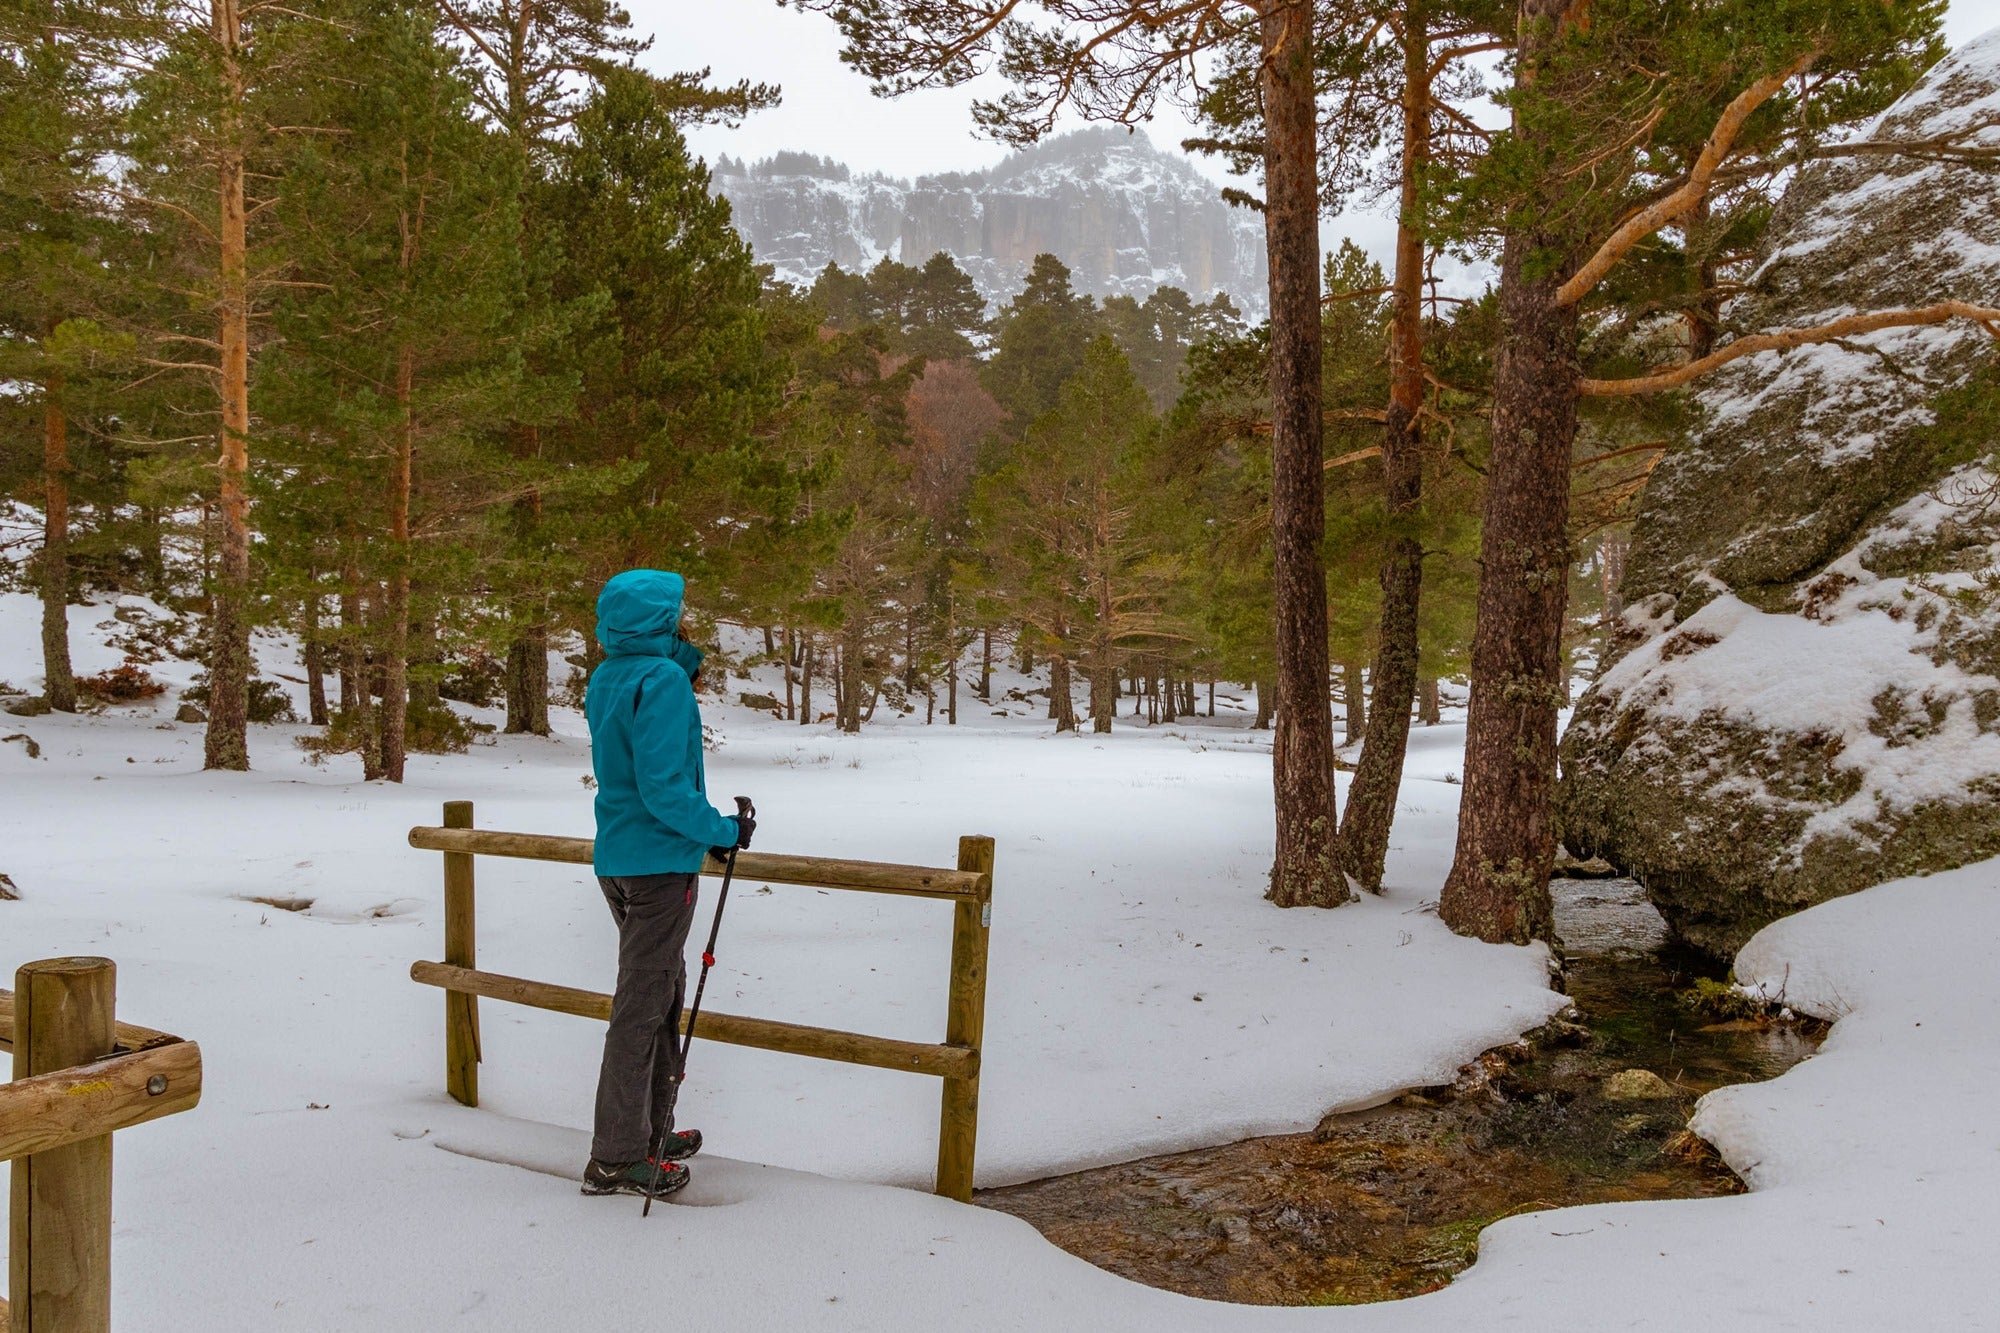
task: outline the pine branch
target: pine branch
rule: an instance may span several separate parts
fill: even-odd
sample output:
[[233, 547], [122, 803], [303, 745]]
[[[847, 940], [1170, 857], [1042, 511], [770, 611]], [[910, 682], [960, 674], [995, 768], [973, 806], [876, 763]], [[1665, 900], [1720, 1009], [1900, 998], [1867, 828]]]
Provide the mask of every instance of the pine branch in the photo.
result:
[[1849, 316], [1813, 327], [1744, 336], [1708, 355], [1668, 370], [1634, 378], [1610, 380], [1582, 380], [1579, 387], [1585, 397], [1635, 396], [1679, 387], [1733, 361], [1767, 351], [1783, 351], [1884, 329], [1936, 325], [1960, 318], [1975, 321], [1990, 335], [2000, 341], [2000, 308], [1979, 306], [1954, 300], [1922, 307]]
[[1589, 294], [1632, 249], [1649, 236], [1694, 209], [1706, 197], [1713, 177], [1726, 161], [1749, 118], [1795, 76], [1809, 68], [1819, 53], [1815, 48], [1788, 67], [1755, 82], [1736, 96], [1718, 119], [1685, 182], [1679, 188], [1633, 216], [1616, 229], [1583, 266], [1556, 291], [1557, 305], [1571, 308]]

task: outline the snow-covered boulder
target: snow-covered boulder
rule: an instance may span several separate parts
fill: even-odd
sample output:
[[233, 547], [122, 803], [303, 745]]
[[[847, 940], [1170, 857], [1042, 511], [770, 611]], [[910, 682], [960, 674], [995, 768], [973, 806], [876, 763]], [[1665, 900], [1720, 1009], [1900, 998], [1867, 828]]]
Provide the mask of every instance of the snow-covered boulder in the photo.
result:
[[[1703, 383], [1690, 436], [1658, 466], [1637, 514], [1624, 588], [1628, 609], [1610, 667], [1580, 702], [1563, 744], [1560, 813], [1566, 844], [1579, 855], [1599, 854], [1639, 877], [1679, 935], [1717, 954], [1730, 954], [1763, 924], [1794, 910], [1889, 879], [1948, 868], [2000, 853], [2000, 495], [1992, 465], [2000, 440], [2000, 359], [1989, 333], [1961, 322], [1877, 334], [1736, 362]], [[1804, 172], [1781, 206], [1766, 259], [1729, 318], [1739, 331], [1809, 326], [1852, 312], [1957, 300], [2000, 302], [2000, 172], [1927, 155], [1868, 156], [1835, 160]], [[1961, 48], [1862, 134], [1866, 140], [1938, 141], [2000, 117], [2000, 31]], [[1984, 129], [1971, 142], [2000, 145], [2000, 130]]]

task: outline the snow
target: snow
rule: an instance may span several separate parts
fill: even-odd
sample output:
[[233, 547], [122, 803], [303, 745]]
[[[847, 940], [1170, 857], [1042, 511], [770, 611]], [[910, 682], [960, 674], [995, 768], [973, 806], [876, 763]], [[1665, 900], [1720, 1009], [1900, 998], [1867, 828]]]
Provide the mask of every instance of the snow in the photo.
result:
[[[1885, 154], [1831, 162], [1815, 171], [1825, 190], [1748, 280], [1753, 307], [1762, 299], [1757, 289], [1772, 286], [1786, 292], [1779, 326], [1809, 327], [1859, 312], [1850, 304], [1803, 297], [1805, 290], [1832, 289], [1875, 309], [1948, 300], [1983, 301], [2000, 269], [2000, 232], [1993, 213], [1958, 208], [1958, 199], [1989, 196], [1991, 184], [1978, 166]], [[1965, 320], [1931, 326], [1883, 330], [1842, 340], [1745, 358], [1716, 372], [1699, 398], [1712, 426], [1724, 426], [1762, 413], [1828, 466], [1864, 458], [1898, 435], [1933, 421], [1928, 393], [1911, 393], [1911, 383], [1942, 385], [1963, 377], [1965, 364], [1988, 343], [1986, 332]], [[1925, 74], [1919, 85], [1852, 137], [1861, 141], [1921, 141], [1956, 136], [1968, 147], [2000, 141], [2000, 29], [1962, 45]], [[1886, 261], [1868, 257], [1832, 282], [1816, 252], [1887, 226], [1899, 227], [1904, 238]], [[1807, 272], [1804, 289], [1787, 275]]]
[[[1774, 1083], [1710, 1094], [1695, 1121], [1758, 1190], [1745, 1198], [1591, 1207], [1513, 1217], [1485, 1231], [1479, 1263], [1445, 1292], [1391, 1305], [1313, 1311], [1221, 1307], [1131, 1285], [1059, 1252], [1018, 1220], [920, 1193], [933, 1161], [937, 1087], [931, 1080], [713, 1046], [699, 1048], [684, 1105], [711, 1140], [682, 1199], [641, 1224], [635, 1202], [579, 1195], [598, 1031], [593, 1023], [487, 1002], [481, 1109], [460, 1108], [442, 1095], [442, 1004], [406, 967], [439, 951], [439, 866], [401, 841], [446, 798], [472, 798], [486, 826], [587, 833], [583, 743], [512, 738], [451, 759], [417, 758], [406, 787], [360, 784], [342, 759], [305, 767], [286, 727], [254, 728], [254, 774], [200, 774], [198, 729], [163, 722], [166, 702], [89, 716], [19, 719], [48, 757], [0, 746], [6, 865], [25, 897], [0, 906], [9, 960], [89, 951], [119, 960], [121, 1015], [201, 1041], [207, 1081], [199, 1109], [119, 1135], [114, 1294], [121, 1326], [154, 1329], [539, 1329], [674, 1318], [710, 1329], [1185, 1329], [1686, 1328], [1693, 1317], [1749, 1328], [1992, 1328], [1986, 1283], [2000, 1170], [1986, 1108], [2000, 1087], [1991, 1045], [2000, 1002], [2000, 862], [1868, 891], [1771, 927], [1745, 950], [1738, 975], [1838, 1024], [1824, 1054]], [[1289, 1127], [1429, 1081], [1555, 1011], [1539, 952], [1454, 939], [1425, 909], [1448, 859], [1462, 727], [1417, 730], [1386, 898], [1327, 913], [1277, 911], [1260, 900], [1268, 755], [1227, 691], [1221, 719], [1053, 738], [1031, 700], [1003, 704], [954, 730], [901, 720], [851, 739], [716, 708], [727, 742], [711, 760], [715, 789], [758, 796], [761, 848], [945, 862], [960, 831], [999, 837], [980, 1165], [986, 1183]], [[942, 1024], [943, 906], [744, 883], [733, 893], [710, 1003], [727, 1010], [934, 1040]], [[577, 867], [480, 862], [481, 965], [593, 988], [606, 983], [612, 931]], [[32, 599], [0, 595], [0, 673], [31, 686]], [[78, 656], [93, 666], [105, 649], [102, 608], [79, 608]], [[302, 913], [255, 903], [253, 897], [311, 897]]]

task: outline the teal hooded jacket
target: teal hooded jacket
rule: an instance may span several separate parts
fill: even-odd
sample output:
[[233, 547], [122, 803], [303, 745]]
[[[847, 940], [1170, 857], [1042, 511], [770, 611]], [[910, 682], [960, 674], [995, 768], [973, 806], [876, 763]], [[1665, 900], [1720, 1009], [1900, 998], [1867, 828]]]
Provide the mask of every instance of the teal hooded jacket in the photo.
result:
[[596, 637], [608, 655], [587, 682], [586, 705], [596, 782], [594, 870], [601, 876], [630, 876], [698, 871], [710, 847], [735, 845], [738, 824], [712, 807], [705, 792], [701, 723], [691, 683], [703, 656], [678, 636], [686, 583], [678, 573], [631, 569], [609, 579], [598, 600]]

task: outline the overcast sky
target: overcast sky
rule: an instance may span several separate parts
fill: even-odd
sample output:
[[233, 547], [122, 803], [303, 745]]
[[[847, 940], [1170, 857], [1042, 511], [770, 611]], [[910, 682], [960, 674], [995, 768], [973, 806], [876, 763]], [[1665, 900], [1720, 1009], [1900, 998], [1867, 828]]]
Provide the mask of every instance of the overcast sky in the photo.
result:
[[[969, 108], [977, 90], [990, 95], [998, 80], [957, 90], [913, 93], [889, 102], [869, 95], [866, 80], [839, 62], [839, 35], [831, 19], [778, 6], [774, 0], [625, 0], [637, 29], [656, 36], [645, 63], [662, 72], [711, 66], [718, 82], [745, 78], [782, 85], [783, 105], [755, 116], [738, 129], [705, 128], [691, 135], [696, 150], [711, 160], [723, 153], [754, 160], [784, 149], [807, 151], [840, 160], [860, 171], [878, 171], [901, 177], [991, 166], [1006, 150], [974, 134]], [[2000, 25], [2000, 0], [1951, 0], [1946, 31], [1953, 44]], [[1174, 108], [1163, 105], [1148, 132], [1159, 147], [1174, 148], [1194, 130]], [[1387, 220], [1360, 216], [1345, 219], [1331, 231], [1353, 235], [1379, 253], [1390, 232]], [[1215, 180], [1227, 179], [1219, 163], [1197, 156], [1195, 165]]]

